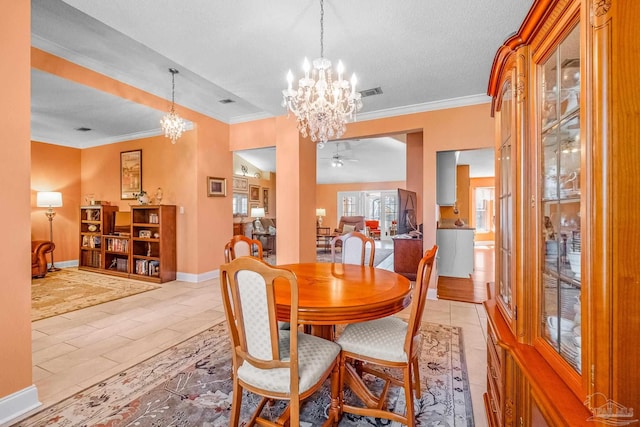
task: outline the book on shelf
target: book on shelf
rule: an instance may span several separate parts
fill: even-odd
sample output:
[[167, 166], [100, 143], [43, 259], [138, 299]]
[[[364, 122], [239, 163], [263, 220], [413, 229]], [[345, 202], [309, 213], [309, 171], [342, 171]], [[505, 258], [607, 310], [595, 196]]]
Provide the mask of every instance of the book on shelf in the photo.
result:
[[135, 265], [135, 273], [139, 275], [154, 276], [159, 276], [160, 272], [159, 269], [159, 261], [155, 260], [136, 260]]
[[84, 251], [82, 254], [82, 266], [90, 267], [95, 268], [101, 268], [101, 253], [94, 251]]
[[106, 240], [107, 246], [107, 250], [110, 251], [117, 252], [121, 252], [125, 253], [128, 252], [128, 240], [126, 239], [112, 238], [107, 238]]

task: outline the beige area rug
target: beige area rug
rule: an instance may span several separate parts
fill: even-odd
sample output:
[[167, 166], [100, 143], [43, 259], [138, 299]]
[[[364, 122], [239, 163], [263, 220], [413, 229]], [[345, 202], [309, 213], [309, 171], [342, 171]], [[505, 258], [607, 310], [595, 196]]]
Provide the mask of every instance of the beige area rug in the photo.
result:
[[[169, 349], [76, 394], [14, 425], [14, 427], [192, 427], [228, 427], [232, 400], [231, 355], [228, 335], [224, 324], [219, 324]], [[417, 427], [472, 427], [474, 423], [461, 328], [428, 323], [423, 323], [421, 330], [423, 342], [419, 363], [422, 397], [412, 402], [416, 411]], [[323, 388], [308, 399], [302, 407], [300, 427], [320, 426], [326, 419], [326, 412], [330, 402], [328, 381]], [[398, 423], [344, 413], [339, 427], [399, 427]], [[247, 391], [243, 398], [240, 426], [245, 426], [260, 398]], [[404, 413], [406, 405], [401, 387], [391, 387], [387, 407], [396, 412]], [[383, 384], [366, 374], [365, 382], [378, 393]], [[279, 414], [284, 405], [280, 400], [264, 410], [272, 415]], [[359, 404], [347, 386], [344, 398], [352, 404]]]
[[32, 321], [39, 320], [103, 303], [159, 288], [159, 286], [140, 281], [82, 271], [72, 268], [49, 273], [43, 278], [32, 279]]

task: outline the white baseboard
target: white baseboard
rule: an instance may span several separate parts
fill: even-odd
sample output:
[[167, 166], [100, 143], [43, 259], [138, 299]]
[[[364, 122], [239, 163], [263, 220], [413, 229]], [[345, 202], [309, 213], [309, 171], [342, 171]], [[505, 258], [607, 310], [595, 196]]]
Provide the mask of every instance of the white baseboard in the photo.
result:
[[182, 273], [178, 271], [176, 275], [176, 280], [187, 282], [196, 283], [202, 282], [208, 280], [219, 278], [219, 270], [218, 269], [200, 274]]
[[[219, 278], [219, 270], [218, 269], [200, 274], [185, 273], [177, 272], [176, 275], [176, 280], [194, 283], [202, 282], [207, 280]], [[55, 262], [56, 267], [61, 268], [70, 268], [79, 266], [79, 260], [68, 260], [70, 261]]]
[[24, 389], [10, 395], [0, 398], [0, 426], [16, 418], [42, 405], [42, 404], [38, 399], [38, 392], [34, 384]]
[[[70, 260], [66, 261], [58, 262], [60, 261], [54, 261], [56, 267], [59, 268], [69, 268], [78, 267], [79, 265], [79, 261], [77, 260]], [[52, 263], [48, 263], [48, 268], [50, 268]]]

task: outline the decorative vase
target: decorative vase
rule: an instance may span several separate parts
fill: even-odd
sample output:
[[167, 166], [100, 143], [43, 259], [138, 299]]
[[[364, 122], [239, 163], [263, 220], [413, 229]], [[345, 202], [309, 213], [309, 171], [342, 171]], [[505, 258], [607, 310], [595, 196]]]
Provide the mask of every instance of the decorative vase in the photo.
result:
[[147, 193], [143, 191], [144, 192], [139, 193], [137, 199], [138, 197], [138, 200], [139, 204], [144, 205], [145, 205], [149, 203], [149, 197]]

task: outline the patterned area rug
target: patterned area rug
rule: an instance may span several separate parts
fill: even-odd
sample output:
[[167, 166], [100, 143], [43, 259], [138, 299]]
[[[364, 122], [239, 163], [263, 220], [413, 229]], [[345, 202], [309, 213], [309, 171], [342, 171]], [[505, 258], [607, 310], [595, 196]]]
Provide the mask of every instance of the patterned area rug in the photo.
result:
[[82, 271], [73, 268], [47, 273], [44, 278], [32, 279], [32, 321], [34, 321], [107, 302], [150, 290], [157, 289], [159, 286], [140, 281]]
[[[376, 248], [374, 258], [374, 266], [378, 265], [394, 252], [392, 249], [388, 249]], [[317, 248], [317, 262], [332, 262], [331, 257], [330, 248], [328, 252], [323, 249]], [[369, 251], [367, 249], [366, 253], [366, 257], [370, 256], [369, 255]]]
[[[128, 426], [154, 427], [167, 426], [198, 426], [215, 427], [228, 425], [232, 392], [230, 347], [225, 325], [219, 324], [133, 367], [30, 417], [15, 425], [24, 427], [47, 426], [70, 427], [93, 426], [105, 427]], [[414, 402], [419, 426], [473, 426], [473, 415], [460, 327], [424, 323], [421, 331], [424, 339], [420, 363], [420, 376], [422, 383], [422, 397]], [[306, 400], [302, 407], [301, 425], [307, 427], [320, 425], [326, 418], [326, 412], [329, 405], [328, 381], [324, 388]], [[379, 426], [398, 425], [387, 420], [344, 414], [339, 426]], [[245, 425], [260, 398], [245, 391], [240, 425]], [[401, 388], [395, 388], [389, 392], [389, 407], [397, 411], [404, 411], [405, 405]], [[382, 386], [369, 376], [364, 378], [373, 388]], [[277, 403], [270, 409], [278, 415], [283, 403]], [[344, 399], [354, 400], [347, 387]]]

